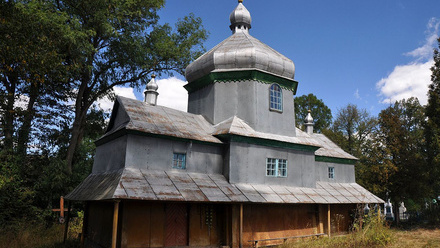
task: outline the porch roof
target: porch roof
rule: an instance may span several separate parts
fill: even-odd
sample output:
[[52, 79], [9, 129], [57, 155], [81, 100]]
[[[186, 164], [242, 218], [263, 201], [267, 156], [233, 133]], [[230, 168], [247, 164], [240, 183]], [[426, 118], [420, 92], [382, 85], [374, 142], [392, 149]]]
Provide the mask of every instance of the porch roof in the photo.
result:
[[223, 175], [184, 172], [178, 171], [157, 171], [128, 167], [120, 170], [108, 173], [90, 175], [75, 189], [64, 198], [69, 200], [82, 201], [89, 201], [123, 199], [161, 201], [211, 202], [226, 203], [303, 203], [329, 204], [356, 203], [385, 203], [382, 199], [377, 197], [356, 183], [337, 183], [317, 182], [316, 188], [294, 187], [278, 185], [246, 184], [230, 184]]

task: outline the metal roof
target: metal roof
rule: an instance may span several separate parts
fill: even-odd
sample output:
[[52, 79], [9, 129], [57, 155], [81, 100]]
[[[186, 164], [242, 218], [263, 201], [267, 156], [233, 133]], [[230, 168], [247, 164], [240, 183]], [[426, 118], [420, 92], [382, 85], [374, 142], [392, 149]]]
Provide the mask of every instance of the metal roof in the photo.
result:
[[180, 171], [164, 171], [148, 170], [129, 167], [111, 173], [91, 174], [73, 191], [64, 198], [69, 200], [86, 201], [121, 199], [198, 202], [238, 203], [314, 203], [321, 204], [358, 203], [383, 203], [385, 202], [356, 183], [335, 183], [317, 182], [316, 188], [294, 187], [277, 185], [247, 184], [230, 184], [223, 175], [215, 174], [191, 173]]
[[[214, 143], [222, 143], [219, 139], [211, 134], [214, 130], [212, 126], [203, 116], [185, 112], [162, 106], [154, 106], [144, 102], [133, 99], [118, 96], [117, 100], [119, 104], [119, 108], [123, 108], [127, 114], [129, 118], [127, 122], [113, 129], [105, 134], [101, 139], [112, 134], [113, 133], [125, 128], [125, 129], [149, 134], [162, 135], [171, 137], [195, 140]], [[112, 118], [116, 118], [112, 114]]]
[[305, 145], [319, 147], [322, 145], [316, 141], [317, 140], [307, 135], [299, 136], [286, 136], [260, 132], [256, 131], [251, 127], [247, 123], [241, 119], [235, 116], [234, 116], [214, 126], [214, 130], [213, 135], [219, 135], [230, 134], [257, 138], [266, 139], [284, 142]]

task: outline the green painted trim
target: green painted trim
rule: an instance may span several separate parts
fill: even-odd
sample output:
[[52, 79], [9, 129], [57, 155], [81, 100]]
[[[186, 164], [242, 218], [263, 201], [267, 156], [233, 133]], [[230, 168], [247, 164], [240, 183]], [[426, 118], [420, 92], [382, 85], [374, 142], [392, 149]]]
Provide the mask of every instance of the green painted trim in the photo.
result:
[[195, 140], [193, 139], [183, 138], [171, 136], [159, 134], [147, 133], [141, 131], [135, 130], [131, 130], [124, 128], [123, 128], [107, 136], [101, 138], [94, 142], [96, 146], [104, 144], [122, 136], [130, 134], [149, 137], [158, 138], [176, 141], [185, 142], [191, 142], [195, 143], [211, 145], [216, 146], [221, 146], [225, 145], [222, 143], [218, 143], [206, 141]]
[[354, 159], [338, 158], [334, 157], [320, 156], [315, 156], [315, 161], [322, 162], [326, 162], [342, 164], [348, 164], [353, 165], [358, 161]]
[[217, 135], [221, 138], [234, 142], [251, 144], [270, 147], [289, 149], [310, 152], [314, 152], [320, 148], [320, 147], [305, 145], [286, 142], [280, 141], [261, 138], [244, 136], [232, 134], [226, 134], [222, 135]]
[[256, 70], [244, 70], [242, 71], [213, 72], [212, 72], [207, 75], [192, 82], [191, 82], [184, 86], [188, 93], [191, 93], [199, 89], [216, 82], [236, 82], [241, 81], [252, 80], [257, 81], [262, 83], [271, 84], [275, 83], [279, 84], [282, 88], [293, 92], [294, 95], [296, 95], [297, 88], [298, 86], [298, 82], [294, 80], [280, 77], [260, 71]]

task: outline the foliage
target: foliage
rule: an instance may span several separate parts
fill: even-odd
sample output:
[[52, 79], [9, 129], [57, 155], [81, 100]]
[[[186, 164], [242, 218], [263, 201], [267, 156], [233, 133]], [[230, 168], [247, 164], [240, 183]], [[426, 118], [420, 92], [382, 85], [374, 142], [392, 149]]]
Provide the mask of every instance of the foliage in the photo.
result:
[[294, 104], [295, 106], [295, 112], [296, 126], [299, 128], [304, 130], [304, 120], [309, 110], [311, 110], [311, 113], [314, 120], [314, 131], [319, 133], [326, 129], [330, 126], [332, 119], [332, 115], [331, 110], [323, 103], [322, 99], [318, 99], [315, 95], [311, 94], [303, 95], [295, 98]]
[[330, 248], [345, 247], [386, 247], [395, 242], [395, 234], [389, 227], [382, 217], [380, 217], [376, 214], [372, 214], [360, 217], [355, 219], [352, 232], [347, 235], [337, 237], [325, 238], [315, 238], [310, 240], [296, 241], [288, 242], [278, 247], [282, 248], [305, 247], [326, 247]]
[[8, 228], [0, 228], [0, 247], [15, 248], [33, 248], [37, 247], [42, 248], [57, 248], [61, 247], [68, 248], [80, 247], [78, 238], [82, 230], [81, 225], [82, 222], [80, 218], [72, 218], [69, 224], [69, 232], [67, 238], [66, 243], [63, 242], [64, 232], [64, 225], [56, 224], [48, 227], [43, 224], [31, 224], [25, 221], [21, 221], [17, 223], [14, 229]]
[[360, 157], [362, 154], [363, 145], [366, 143], [377, 126], [377, 122], [376, 118], [371, 116], [365, 109], [359, 109], [356, 105], [348, 104], [343, 109], [339, 109], [334, 122], [330, 130], [323, 133], [329, 136], [329, 137], [346, 151], [355, 156]]
[[[427, 171], [431, 176], [427, 183], [433, 188], [433, 197], [440, 195], [440, 122], [440, 54], [439, 49], [434, 49], [434, 65], [431, 69], [432, 73], [431, 79], [432, 83], [429, 85], [428, 98], [428, 102], [426, 108], [426, 113], [427, 121], [425, 131], [428, 170]], [[438, 42], [440, 49], [440, 39], [439, 37]]]
[[133, 87], [139, 87], [147, 83], [147, 77], [153, 73], [158, 74], [177, 72], [181, 74], [188, 63], [199, 56], [205, 50], [201, 44], [207, 37], [207, 33], [203, 28], [200, 19], [191, 14], [179, 20], [174, 31], [169, 24], [159, 25], [157, 11], [164, 6], [164, 0], [114, 1], [101, 0], [97, 1], [84, 1], [74, 0], [60, 2], [59, 9], [78, 21], [81, 30], [88, 33], [84, 41], [87, 45], [78, 53], [72, 54], [72, 59], [80, 66], [78, 75], [71, 79], [74, 93], [72, 97], [75, 102], [72, 130], [66, 157], [66, 170], [70, 175], [74, 161], [74, 154], [83, 136], [87, 112], [95, 101], [109, 94], [114, 86], [121, 85], [129, 85]]

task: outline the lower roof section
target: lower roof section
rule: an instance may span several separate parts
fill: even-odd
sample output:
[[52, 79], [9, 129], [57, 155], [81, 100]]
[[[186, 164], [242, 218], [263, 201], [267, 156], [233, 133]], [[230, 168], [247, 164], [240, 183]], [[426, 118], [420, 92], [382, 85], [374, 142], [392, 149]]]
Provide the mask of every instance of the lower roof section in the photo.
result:
[[211, 202], [226, 203], [309, 203], [324, 204], [357, 203], [383, 203], [385, 202], [356, 183], [337, 183], [317, 182], [316, 188], [293, 187], [276, 185], [248, 184], [230, 184], [223, 175], [215, 174], [191, 173], [180, 171], [165, 171], [147, 170], [136, 168], [125, 168], [120, 170], [108, 173], [89, 175], [81, 184], [65, 197], [69, 200], [82, 201], [90, 201], [120, 199], [127, 199], [161, 201]]

